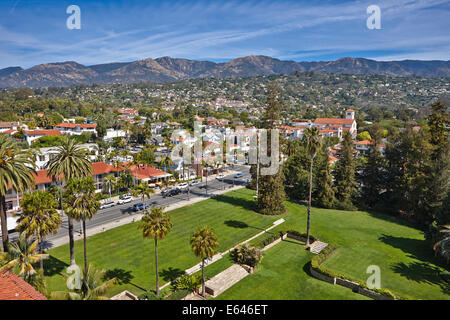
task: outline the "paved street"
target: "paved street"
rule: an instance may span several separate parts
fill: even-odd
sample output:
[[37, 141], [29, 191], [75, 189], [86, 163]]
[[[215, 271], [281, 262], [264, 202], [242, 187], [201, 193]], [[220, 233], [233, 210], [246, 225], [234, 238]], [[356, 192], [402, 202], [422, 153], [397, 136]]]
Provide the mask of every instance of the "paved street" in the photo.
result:
[[[229, 189], [234, 186], [244, 186], [249, 179], [250, 181], [249, 166], [237, 166], [235, 165], [233, 169], [226, 172], [223, 181], [216, 179], [216, 175], [208, 177], [208, 188], [206, 189], [206, 180], [204, 176], [201, 183], [195, 186], [191, 187], [189, 193], [183, 193], [170, 197], [165, 198], [158, 193], [151, 196], [150, 202], [147, 198], [144, 202], [150, 203], [154, 206], [171, 206], [178, 204], [181, 206], [188, 204], [188, 197], [191, 202], [195, 199], [208, 198], [211, 193]], [[132, 208], [134, 203], [142, 202], [141, 199], [136, 199], [130, 203], [119, 205], [109, 208], [103, 209], [98, 211], [94, 218], [86, 222], [88, 236], [92, 234], [94, 230], [102, 229], [102, 226], [110, 226], [115, 222], [123, 222], [124, 218], [131, 217], [139, 218], [143, 212], [134, 212]], [[47, 238], [46, 248], [58, 246], [64, 243], [68, 242], [68, 231], [67, 216], [64, 215], [62, 225], [56, 235], [52, 235]], [[79, 239], [82, 234], [80, 222], [74, 221], [75, 236], [75, 240]], [[10, 233], [10, 240], [15, 241], [18, 237], [18, 232]], [[234, 179], [235, 172], [241, 172], [244, 177]]]

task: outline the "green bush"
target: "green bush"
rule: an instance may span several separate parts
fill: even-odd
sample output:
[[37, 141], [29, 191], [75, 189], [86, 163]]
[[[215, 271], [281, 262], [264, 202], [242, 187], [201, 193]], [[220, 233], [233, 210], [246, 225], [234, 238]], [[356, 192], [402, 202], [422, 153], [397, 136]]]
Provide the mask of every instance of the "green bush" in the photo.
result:
[[[308, 236], [304, 233], [301, 233], [297, 231], [293, 230], [288, 230], [287, 232], [287, 236], [290, 237], [297, 238], [301, 240], [302, 241], [306, 242], [306, 237]], [[319, 239], [317, 238], [316, 238], [310, 234], [310, 241], [311, 243]]]
[[188, 290], [189, 292], [193, 292], [200, 286], [202, 282], [202, 277], [198, 274], [190, 274], [192, 275], [185, 274], [179, 278], [174, 282], [173, 287], [176, 290]]
[[269, 236], [262, 240], [258, 242], [255, 246], [258, 248], [263, 248], [273, 242], [281, 238], [282, 238], [285, 233], [286, 232], [280, 231], [279, 232], [272, 234], [269, 235]]
[[140, 300], [163, 300], [163, 299], [160, 295], [159, 298], [153, 290], [152, 291], [148, 291], [139, 295], [138, 298]]
[[248, 245], [249, 244], [245, 244], [241, 246], [240, 246], [232, 251], [231, 250], [230, 256], [233, 260], [235, 263], [247, 265], [251, 267], [255, 267], [260, 262], [262, 258], [262, 254], [260, 250], [254, 246]]
[[177, 290], [173, 291], [170, 295], [165, 298], [165, 300], [180, 300], [182, 299], [190, 293], [190, 291], [188, 290], [182, 289], [184, 290]]

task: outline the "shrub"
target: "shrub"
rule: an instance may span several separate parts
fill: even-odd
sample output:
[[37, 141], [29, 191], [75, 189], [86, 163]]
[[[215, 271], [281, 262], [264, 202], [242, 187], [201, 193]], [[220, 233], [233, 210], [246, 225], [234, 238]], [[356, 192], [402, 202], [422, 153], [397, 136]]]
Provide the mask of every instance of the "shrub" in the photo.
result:
[[247, 265], [251, 267], [256, 267], [259, 262], [260, 262], [262, 258], [262, 254], [260, 250], [254, 246], [251, 246], [247, 244], [245, 244], [233, 250], [230, 254], [230, 255], [234, 262]]
[[256, 244], [256, 247], [261, 248], [263, 248], [273, 242], [281, 238], [282, 238], [285, 233], [283, 231], [279, 231], [278, 233], [272, 234], [268, 237], [262, 240]]
[[[293, 230], [288, 230], [287, 232], [287, 236], [291, 238], [298, 239], [298, 240], [306, 242], [306, 238], [307, 236], [305, 233], [301, 233], [297, 231]], [[317, 238], [316, 238], [310, 234], [310, 241], [311, 243], [319, 239]]]
[[194, 292], [201, 285], [202, 281], [202, 279], [200, 275], [196, 274], [190, 274], [192, 275], [185, 274], [187, 275], [184, 275], [179, 278], [174, 282], [173, 287], [176, 290], [187, 290], [190, 292]]
[[141, 294], [138, 297], [139, 300], [163, 300], [163, 298], [159, 296], [159, 298], [153, 290], [152, 291], [148, 291]]

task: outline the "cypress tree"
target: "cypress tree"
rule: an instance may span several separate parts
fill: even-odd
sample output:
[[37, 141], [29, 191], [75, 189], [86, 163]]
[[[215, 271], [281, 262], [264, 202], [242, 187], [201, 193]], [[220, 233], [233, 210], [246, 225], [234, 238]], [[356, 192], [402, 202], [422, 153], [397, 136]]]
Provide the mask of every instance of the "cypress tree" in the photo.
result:
[[316, 186], [313, 201], [314, 205], [325, 208], [332, 208], [335, 203], [335, 193], [332, 187], [332, 177], [330, 173], [330, 167], [328, 153], [328, 147], [324, 142], [320, 153], [317, 157], [317, 163]]
[[[267, 214], [279, 214], [285, 212], [285, 207], [283, 202], [286, 197], [283, 182], [284, 184], [284, 179], [283, 170], [280, 164], [278, 172], [273, 175], [259, 175], [259, 189], [257, 203], [257, 210], [262, 213]], [[281, 109], [281, 103], [278, 98], [279, 90], [273, 83], [269, 83], [268, 90], [268, 97], [266, 103], [265, 113], [262, 119], [261, 127], [267, 130], [267, 146], [268, 154], [271, 155], [271, 130], [276, 128], [279, 123], [279, 116]], [[277, 159], [279, 162], [279, 154]]]
[[355, 174], [355, 160], [353, 154], [353, 143], [351, 135], [348, 133], [344, 133], [343, 140], [341, 143], [340, 158], [336, 165], [333, 173], [335, 181], [335, 192], [337, 200], [340, 202], [339, 206], [344, 209], [353, 209], [353, 200], [355, 196], [357, 191], [356, 187]]

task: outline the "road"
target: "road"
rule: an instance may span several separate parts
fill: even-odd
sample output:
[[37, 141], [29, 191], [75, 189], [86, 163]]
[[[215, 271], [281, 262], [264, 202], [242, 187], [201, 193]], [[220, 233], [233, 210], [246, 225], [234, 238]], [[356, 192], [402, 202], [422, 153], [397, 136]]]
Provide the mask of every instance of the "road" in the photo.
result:
[[[209, 195], [210, 191], [223, 190], [231, 186], [244, 185], [251, 179], [248, 166], [241, 166], [235, 165], [232, 171], [237, 171], [242, 173], [244, 177], [234, 179], [235, 173], [226, 175], [226, 171], [224, 179], [219, 180], [209, 176], [207, 183], [207, 190], [206, 185], [205, 176], [200, 184], [190, 187], [189, 193], [183, 193], [170, 197], [165, 198], [159, 194], [152, 195], [149, 202], [154, 206], [167, 206], [182, 201], [186, 201], [190, 198], [205, 195], [207, 191]], [[134, 212], [132, 208], [135, 203], [142, 202], [141, 199], [136, 199], [129, 203], [99, 210], [95, 216], [90, 220], [86, 221], [86, 227], [88, 230], [117, 220], [126, 216], [131, 216], [135, 215], [140, 212]], [[48, 235], [45, 247], [50, 248], [55, 240], [64, 237], [68, 237], [68, 227], [67, 216], [63, 215], [61, 226], [55, 235]], [[81, 222], [74, 221], [74, 229], [75, 233], [82, 234]], [[16, 241], [19, 235], [16, 231], [10, 234], [10, 241]], [[149, 203], [147, 199], [144, 202]]]

